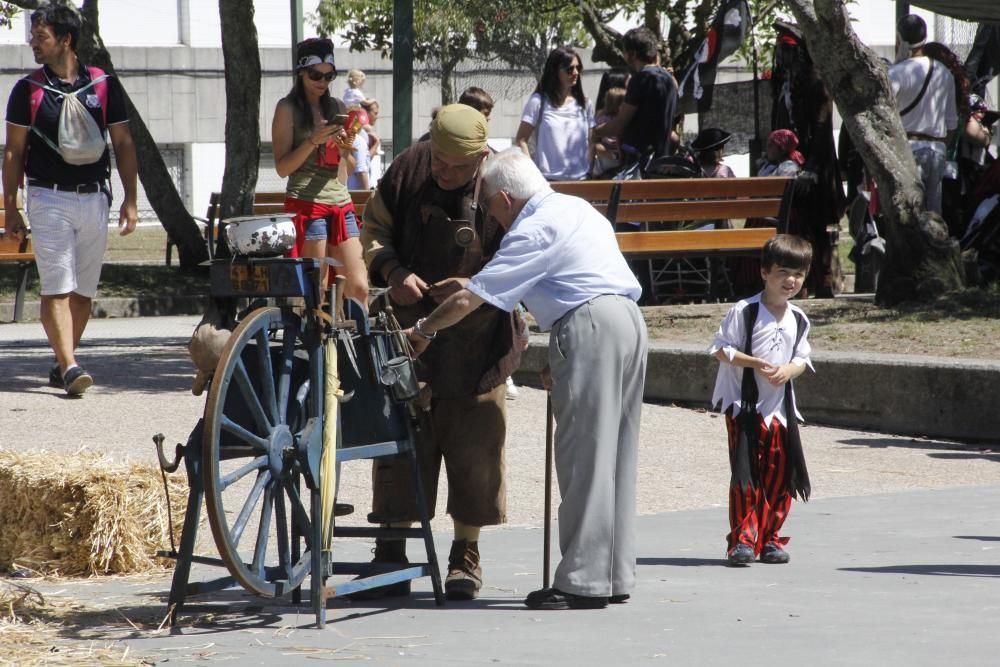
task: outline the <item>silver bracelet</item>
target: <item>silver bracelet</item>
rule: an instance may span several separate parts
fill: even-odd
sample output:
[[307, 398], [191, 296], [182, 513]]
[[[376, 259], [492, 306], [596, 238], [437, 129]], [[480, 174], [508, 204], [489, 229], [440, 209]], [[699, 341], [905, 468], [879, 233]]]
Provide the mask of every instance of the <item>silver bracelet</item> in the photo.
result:
[[419, 318], [414, 327], [414, 332], [416, 333], [421, 337], [428, 341], [432, 341], [438, 335], [438, 331], [431, 334], [425, 333], [422, 328], [423, 323], [425, 322], [427, 318]]

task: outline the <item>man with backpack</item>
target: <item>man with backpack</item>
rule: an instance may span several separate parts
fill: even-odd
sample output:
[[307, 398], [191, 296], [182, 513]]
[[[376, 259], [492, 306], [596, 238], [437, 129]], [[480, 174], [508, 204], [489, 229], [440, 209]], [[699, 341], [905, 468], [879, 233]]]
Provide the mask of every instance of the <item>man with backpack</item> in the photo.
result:
[[137, 221], [137, 160], [127, 118], [124, 92], [118, 80], [80, 62], [75, 52], [83, 19], [73, 7], [46, 3], [32, 13], [30, 46], [39, 69], [16, 83], [8, 100], [3, 175], [6, 234], [21, 239], [29, 232], [16, 202], [18, 188], [26, 177], [27, 208], [41, 287], [41, 320], [57, 362], [49, 373], [49, 384], [64, 389], [68, 395], [81, 396], [93, 383], [93, 377], [78, 365], [74, 355], [90, 316], [92, 299], [96, 293], [106, 244], [110, 204], [110, 162], [106, 134], [110, 135], [124, 192], [119, 221], [120, 234], [132, 233]]

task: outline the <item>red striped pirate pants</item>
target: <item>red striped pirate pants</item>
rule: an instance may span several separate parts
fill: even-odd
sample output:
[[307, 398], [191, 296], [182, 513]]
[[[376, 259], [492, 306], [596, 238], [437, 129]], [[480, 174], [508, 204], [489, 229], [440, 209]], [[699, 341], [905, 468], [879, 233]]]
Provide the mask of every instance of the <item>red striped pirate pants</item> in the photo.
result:
[[[785, 545], [790, 540], [778, 534], [788, 514], [793, 499], [785, 483], [787, 459], [785, 448], [786, 429], [775, 417], [769, 427], [760, 416], [759, 423], [760, 427], [758, 453], [756, 464], [759, 483], [756, 489], [741, 490], [736, 484], [731, 486], [729, 496], [729, 520], [731, 530], [727, 537], [728, 551], [740, 543], [750, 545], [754, 550], [755, 555], [759, 555], [764, 545], [770, 543]], [[733, 465], [740, 426], [737, 420], [727, 414], [726, 419], [731, 469]]]

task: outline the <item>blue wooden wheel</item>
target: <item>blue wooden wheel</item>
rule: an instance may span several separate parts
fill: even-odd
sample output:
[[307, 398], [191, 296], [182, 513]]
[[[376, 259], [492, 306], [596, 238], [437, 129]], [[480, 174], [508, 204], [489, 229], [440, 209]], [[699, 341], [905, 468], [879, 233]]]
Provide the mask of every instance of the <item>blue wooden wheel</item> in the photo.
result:
[[314, 325], [287, 309], [270, 307], [254, 310], [239, 323], [221, 355], [206, 403], [202, 469], [207, 515], [219, 554], [234, 578], [247, 590], [265, 597], [278, 597], [298, 587], [312, 569], [315, 530], [312, 524], [313, 495], [318, 493], [316, 465], [322, 425], [322, 349]]

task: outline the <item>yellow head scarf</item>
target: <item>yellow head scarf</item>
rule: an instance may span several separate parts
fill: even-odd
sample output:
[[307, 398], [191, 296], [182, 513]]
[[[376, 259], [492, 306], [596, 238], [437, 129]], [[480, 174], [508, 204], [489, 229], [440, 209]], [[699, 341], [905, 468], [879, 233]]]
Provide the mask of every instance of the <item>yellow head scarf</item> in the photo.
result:
[[463, 104], [450, 104], [440, 109], [431, 125], [431, 141], [434, 148], [449, 156], [463, 158], [471, 158], [479, 155], [487, 148], [488, 128], [488, 121], [478, 110]]

